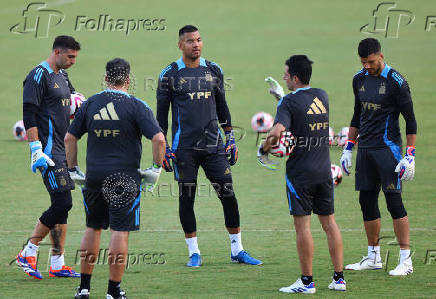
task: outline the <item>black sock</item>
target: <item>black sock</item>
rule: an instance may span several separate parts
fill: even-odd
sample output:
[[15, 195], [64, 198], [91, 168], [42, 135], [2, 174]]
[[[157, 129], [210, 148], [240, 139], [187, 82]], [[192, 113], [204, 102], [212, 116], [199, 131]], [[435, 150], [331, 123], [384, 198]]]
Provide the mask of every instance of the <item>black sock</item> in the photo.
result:
[[312, 279], [314, 278], [311, 276], [307, 276], [303, 275], [302, 274], [301, 279], [303, 283], [303, 284], [308, 285], [313, 281]]
[[333, 277], [335, 281], [337, 281], [342, 278], [343, 280], [344, 278], [342, 270], [341, 272], [336, 272], [335, 270], [334, 275]]
[[106, 292], [112, 296], [112, 297], [117, 298], [120, 296], [120, 290], [121, 292], [120, 285], [121, 282], [117, 282], [110, 280], [108, 282], [108, 292]]
[[90, 290], [90, 286], [91, 276], [93, 274], [87, 274], [81, 273], [80, 289], [88, 289], [88, 291]]

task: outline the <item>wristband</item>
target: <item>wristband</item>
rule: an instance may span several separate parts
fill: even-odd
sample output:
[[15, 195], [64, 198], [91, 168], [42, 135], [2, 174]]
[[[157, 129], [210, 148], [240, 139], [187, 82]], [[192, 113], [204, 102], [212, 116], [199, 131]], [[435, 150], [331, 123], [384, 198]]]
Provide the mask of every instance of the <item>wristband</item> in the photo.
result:
[[355, 144], [355, 141], [353, 140], [347, 140], [346, 147], [345, 145], [345, 150], [347, 150], [351, 151], [353, 148]]
[[415, 146], [407, 146], [406, 149], [406, 156], [411, 156], [415, 157]]

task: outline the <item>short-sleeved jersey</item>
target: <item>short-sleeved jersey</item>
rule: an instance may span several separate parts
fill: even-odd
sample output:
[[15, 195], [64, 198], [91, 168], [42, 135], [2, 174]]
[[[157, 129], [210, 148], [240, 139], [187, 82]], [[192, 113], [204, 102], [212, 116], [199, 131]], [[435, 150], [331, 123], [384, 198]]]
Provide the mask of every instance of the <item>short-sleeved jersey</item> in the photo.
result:
[[151, 140], [161, 130], [149, 106], [144, 102], [122, 91], [114, 90], [105, 90], [85, 100], [77, 112], [68, 132], [78, 138], [88, 132], [86, 164], [86, 187], [91, 190], [100, 190], [102, 182], [109, 176], [118, 171], [130, 175], [139, 184], [139, 175], [136, 170], [140, 167], [140, 162], [142, 151], [141, 139], [142, 135]]
[[70, 107], [70, 97], [74, 89], [69, 81], [67, 73], [61, 69], [57, 74], [51, 69], [48, 63], [44, 61], [29, 73], [23, 83], [23, 104], [31, 104], [37, 106], [38, 110], [36, 116], [39, 139], [43, 145], [44, 151], [48, 156], [65, 156], [64, 138], [70, 123], [69, 115]]
[[168, 114], [170, 103], [172, 110], [172, 148], [175, 152], [178, 149], [204, 149], [216, 152], [218, 146], [223, 144], [219, 133], [218, 122], [223, 126], [231, 126], [231, 120], [229, 110], [225, 98], [224, 82], [223, 73], [220, 67], [213, 62], [200, 58], [200, 65], [195, 68], [187, 68], [181, 57], [180, 59], [163, 69], [159, 77], [159, 86], [157, 90], [157, 119], [166, 136], [168, 125]]
[[352, 118], [357, 120], [350, 125], [359, 128], [359, 134], [358, 143], [360, 148], [374, 148], [389, 147], [397, 151], [401, 145], [401, 138], [399, 122], [400, 107], [412, 101], [408, 84], [406, 80], [395, 70], [386, 64], [380, 75], [381, 76], [371, 76], [364, 68], [353, 77], [353, 90], [355, 97], [355, 116]]
[[293, 183], [306, 184], [315, 184], [323, 182], [331, 178], [331, 164], [330, 160], [328, 139], [329, 135], [329, 105], [327, 93], [322, 89], [306, 87], [308, 88], [300, 88], [293, 92], [283, 97], [278, 103], [275, 123], [280, 123], [289, 131], [294, 135], [296, 145], [293, 151], [288, 158], [286, 166], [286, 172], [288, 177]]

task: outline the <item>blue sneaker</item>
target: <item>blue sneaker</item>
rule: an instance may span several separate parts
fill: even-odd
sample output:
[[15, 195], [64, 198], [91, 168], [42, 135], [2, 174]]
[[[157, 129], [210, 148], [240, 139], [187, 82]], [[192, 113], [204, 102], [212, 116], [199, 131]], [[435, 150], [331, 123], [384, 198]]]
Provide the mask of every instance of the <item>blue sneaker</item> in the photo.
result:
[[195, 253], [189, 257], [189, 261], [186, 265], [189, 267], [194, 267], [196, 268], [201, 266], [202, 264], [202, 259], [200, 255], [201, 254]]
[[32, 256], [30, 256], [26, 257], [22, 255], [22, 251], [20, 251], [18, 255], [16, 257], [16, 264], [28, 275], [36, 279], [40, 280], [43, 278], [40, 272], [37, 268], [36, 257]]
[[263, 264], [263, 262], [250, 256], [248, 252], [244, 250], [242, 250], [235, 256], [231, 255], [231, 261], [235, 263], [242, 263], [252, 265], [259, 265]]
[[69, 267], [65, 265], [64, 264], [60, 270], [54, 270], [50, 267], [49, 273], [49, 277], [65, 277], [76, 278], [80, 278], [80, 273], [76, 272], [72, 269]]

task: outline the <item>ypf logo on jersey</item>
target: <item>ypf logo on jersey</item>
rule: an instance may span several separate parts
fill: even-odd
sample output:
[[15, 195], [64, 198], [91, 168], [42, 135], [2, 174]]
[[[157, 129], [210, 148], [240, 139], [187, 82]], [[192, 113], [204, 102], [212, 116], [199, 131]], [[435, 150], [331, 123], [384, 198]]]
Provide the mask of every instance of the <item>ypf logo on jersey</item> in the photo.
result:
[[10, 32], [17, 34], [25, 34], [34, 33], [35, 38], [47, 38], [51, 28], [56, 26], [63, 22], [65, 18], [65, 16], [61, 11], [49, 9], [46, 10], [47, 4], [40, 2], [33, 2], [28, 5], [22, 12], [22, 21], [14, 25], [10, 28]]
[[415, 20], [415, 16], [411, 11], [407, 10], [396, 9], [396, 3], [392, 2], [383, 2], [379, 3], [375, 10], [373, 10], [372, 18], [368, 24], [366, 24], [360, 28], [360, 32], [370, 35], [374, 35], [382, 33], [386, 38], [399, 38], [399, 32], [401, 27], [404, 27], [410, 24]]

